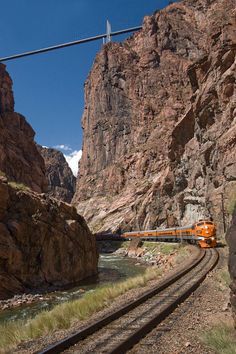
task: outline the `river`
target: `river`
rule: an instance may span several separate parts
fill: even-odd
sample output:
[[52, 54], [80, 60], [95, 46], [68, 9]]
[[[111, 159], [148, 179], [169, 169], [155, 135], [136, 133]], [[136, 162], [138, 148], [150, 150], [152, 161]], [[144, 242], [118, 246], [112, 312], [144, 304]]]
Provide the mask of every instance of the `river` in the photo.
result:
[[92, 291], [103, 284], [112, 283], [126, 279], [144, 272], [146, 268], [144, 265], [137, 264], [137, 260], [132, 259], [118, 255], [112, 254], [100, 254], [98, 269], [98, 274], [96, 277], [92, 277], [80, 282], [74, 287], [67, 290], [57, 291], [44, 295], [44, 299], [33, 303], [24, 305], [6, 310], [0, 312], [0, 323], [11, 321], [20, 320], [18, 319], [24, 320], [35, 317], [34, 316], [43, 310], [50, 310], [57, 304], [82, 297], [87, 292]]

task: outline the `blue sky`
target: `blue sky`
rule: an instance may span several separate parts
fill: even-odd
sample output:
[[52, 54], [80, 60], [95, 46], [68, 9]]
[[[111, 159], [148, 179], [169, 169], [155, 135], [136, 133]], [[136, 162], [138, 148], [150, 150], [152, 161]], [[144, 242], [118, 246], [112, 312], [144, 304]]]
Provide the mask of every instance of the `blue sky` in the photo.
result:
[[[15, 110], [25, 116], [36, 132], [36, 140], [39, 144], [52, 147], [61, 145], [70, 146], [71, 152], [80, 150], [82, 146], [81, 118], [84, 104], [83, 86], [96, 54], [102, 46], [102, 40], [81, 45], [39, 55], [6, 62], [8, 71], [13, 80], [13, 87], [15, 99]], [[106, 25], [106, 18], [110, 21], [113, 31], [141, 25], [143, 17], [167, 5], [169, 0], [41, 0], [0, 0], [0, 57], [6, 56], [18, 53], [104, 33]], [[123, 40], [126, 36], [114, 37], [115, 41]]]

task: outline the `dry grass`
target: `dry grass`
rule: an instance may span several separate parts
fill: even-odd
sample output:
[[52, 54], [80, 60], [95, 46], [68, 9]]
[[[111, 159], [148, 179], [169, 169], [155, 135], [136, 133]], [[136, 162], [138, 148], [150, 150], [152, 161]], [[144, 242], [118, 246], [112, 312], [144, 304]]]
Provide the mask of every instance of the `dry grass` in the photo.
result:
[[222, 270], [221, 270], [218, 276], [219, 278], [219, 280], [225, 288], [228, 288], [230, 284], [231, 281], [230, 276], [230, 275], [227, 269], [226, 268]]
[[179, 264], [183, 262], [188, 256], [189, 258], [189, 251], [187, 246], [183, 244], [179, 244], [178, 247], [179, 245], [178, 253], [175, 258], [175, 264]]
[[176, 251], [178, 251], [182, 252], [186, 248], [185, 245], [178, 243], [152, 242], [145, 241], [143, 244], [143, 245], [146, 249], [148, 251], [152, 253], [155, 253], [159, 252], [165, 255], [168, 255], [175, 252]]
[[125, 293], [131, 289], [145, 286], [149, 280], [152, 280], [159, 277], [161, 273], [161, 271], [154, 267], [153, 267], [146, 270], [144, 274], [115, 284], [111, 284], [101, 287], [94, 291], [85, 294], [83, 298], [57, 305], [50, 311], [44, 311], [40, 313], [34, 318], [26, 322], [22, 321], [17, 321], [13, 323], [9, 323], [0, 326], [0, 349], [2, 353], [5, 350], [11, 350], [23, 341], [34, 339], [60, 329], [65, 329], [70, 327], [74, 321], [86, 319], [93, 314], [106, 307], [117, 297]]
[[231, 327], [230, 325], [225, 323], [221, 323], [221, 324], [215, 326], [211, 329], [206, 331], [201, 337], [202, 341], [210, 348], [214, 350], [215, 353], [222, 354], [236, 354], [236, 341], [235, 330], [232, 325]]
[[234, 211], [236, 208], [236, 190], [233, 190], [231, 194], [231, 197], [229, 199], [226, 207], [229, 214], [232, 215]]
[[229, 286], [231, 282], [230, 276], [227, 265], [226, 264], [223, 268], [218, 270], [216, 274], [216, 286], [219, 290], [224, 291], [227, 289], [229, 289]]
[[31, 189], [22, 183], [18, 183], [13, 181], [8, 182], [8, 184], [13, 188], [19, 190], [28, 191]]

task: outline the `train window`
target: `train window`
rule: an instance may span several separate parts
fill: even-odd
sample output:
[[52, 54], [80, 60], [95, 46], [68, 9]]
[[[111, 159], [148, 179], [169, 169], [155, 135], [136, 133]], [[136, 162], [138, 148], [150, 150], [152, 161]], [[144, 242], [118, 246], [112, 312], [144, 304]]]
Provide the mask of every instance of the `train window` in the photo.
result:
[[201, 222], [197, 224], [197, 226], [201, 226], [204, 225], [204, 222]]
[[213, 225], [213, 223], [211, 222], [206, 222], [207, 225]]

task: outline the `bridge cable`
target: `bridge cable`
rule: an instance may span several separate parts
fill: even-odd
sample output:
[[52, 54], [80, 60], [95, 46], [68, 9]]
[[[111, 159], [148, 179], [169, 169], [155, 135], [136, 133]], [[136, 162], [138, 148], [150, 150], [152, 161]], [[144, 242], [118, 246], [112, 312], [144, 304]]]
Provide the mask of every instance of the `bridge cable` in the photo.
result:
[[[1, 58], [0, 57], [0, 62], [3, 62], [18, 59], [23, 57], [30, 56], [47, 52], [67, 47], [85, 43], [93, 41], [104, 38], [108, 35], [106, 34], [101, 34], [103, 35], [99, 35], [87, 38], [69, 42], [44, 48], [36, 50], [30, 51]], [[139, 26], [138, 27], [134, 27], [110, 33], [110, 36], [116, 36], [118, 35], [136, 31], [140, 30], [143, 27]]]

